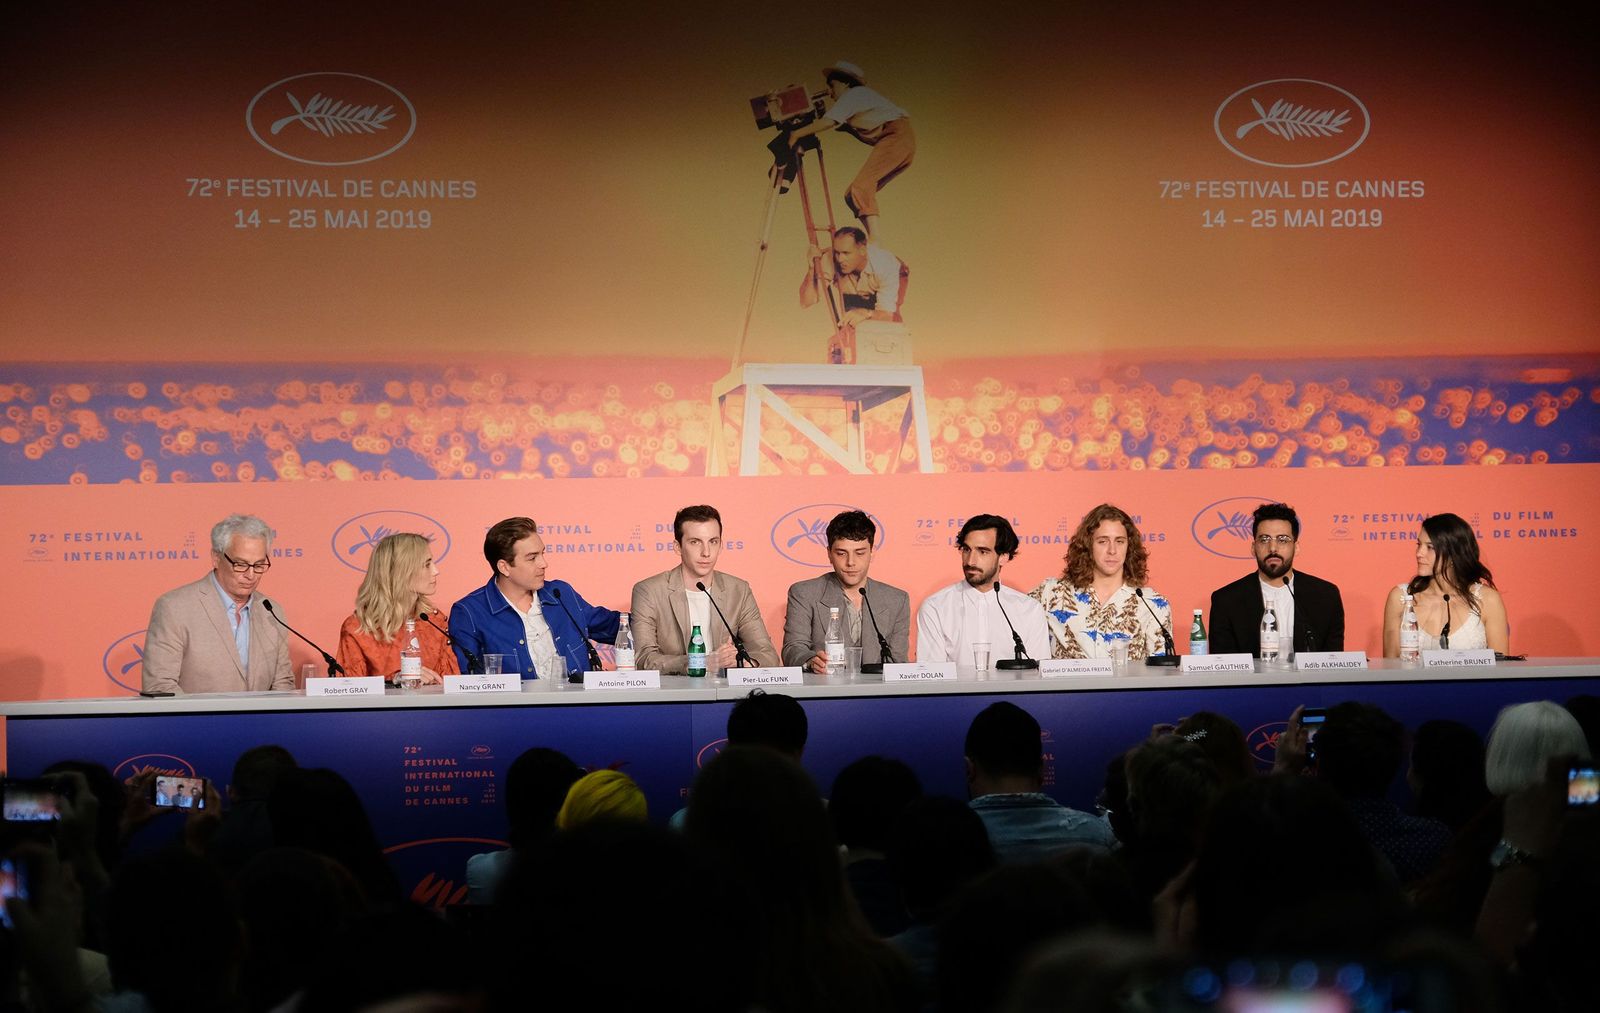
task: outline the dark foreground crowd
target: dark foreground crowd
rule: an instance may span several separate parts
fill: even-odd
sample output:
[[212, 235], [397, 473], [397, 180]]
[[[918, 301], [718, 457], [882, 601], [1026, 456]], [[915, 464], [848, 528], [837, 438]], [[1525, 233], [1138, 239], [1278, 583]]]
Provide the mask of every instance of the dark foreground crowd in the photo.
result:
[[[1600, 1010], [1594, 927], [1600, 904], [1600, 809], [1580, 781], [1595, 740], [1600, 699], [1524, 703], [1502, 711], [1486, 743], [1466, 725], [1434, 720], [1409, 731], [1376, 707], [1356, 702], [1292, 716], [1271, 772], [1257, 770], [1238, 727], [1221, 714], [1196, 713], [1109, 760], [1094, 814], [1063, 806], [1048, 795], [1039, 724], [1019, 706], [998, 702], [975, 716], [962, 747], [970, 798], [924, 795], [915, 772], [895, 759], [869, 755], [842, 770], [825, 798], [803, 768], [806, 714], [792, 698], [755, 693], [731, 712], [728, 747], [701, 769], [683, 812], [648, 820], [642, 795], [623, 771], [585, 771], [553, 749], [528, 749], [505, 780], [510, 849], [469, 862], [470, 903], [427, 909], [403, 896], [354, 789], [335, 771], [303, 768], [280, 746], [258, 746], [239, 757], [224, 801], [213, 793], [204, 812], [158, 817], [143, 774], [124, 785], [98, 765], [66, 761], [52, 767], [63, 817], [42, 834], [6, 824], [9, 886], [25, 878], [27, 898], [11, 897], [0, 942], [4, 1010], [217, 1011], [636, 1009], [733, 1011]], [[130, 845], [150, 822], [182, 821], [181, 840], [158, 851]]]

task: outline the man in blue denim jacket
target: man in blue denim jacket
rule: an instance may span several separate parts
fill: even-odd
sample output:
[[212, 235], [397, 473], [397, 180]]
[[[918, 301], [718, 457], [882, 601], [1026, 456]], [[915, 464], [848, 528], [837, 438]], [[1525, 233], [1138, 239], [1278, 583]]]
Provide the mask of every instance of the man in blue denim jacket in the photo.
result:
[[588, 640], [613, 643], [619, 626], [619, 612], [588, 603], [565, 581], [546, 581], [545, 547], [533, 519], [515, 516], [494, 524], [485, 535], [484, 554], [495, 573], [488, 583], [455, 603], [450, 611], [449, 631], [462, 672], [481, 672], [484, 654], [503, 654], [515, 659], [506, 662], [506, 671], [519, 671], [524, 679], [547, 678], [559, 658], [569, 674], [590, 669]]

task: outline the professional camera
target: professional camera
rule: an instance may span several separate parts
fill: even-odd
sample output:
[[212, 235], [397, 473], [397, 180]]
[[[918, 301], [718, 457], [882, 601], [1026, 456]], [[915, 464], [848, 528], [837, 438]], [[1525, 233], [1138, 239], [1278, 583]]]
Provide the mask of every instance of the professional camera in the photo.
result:
[[751, 110], [758, 130], [776, 126], [781, 130], [786, 131], [810, 124], [822, 115], [825, 110], [825, 100], [830, 94], [825, 90], [809, 94], [803, 85], [791, 85], [750, 99]]

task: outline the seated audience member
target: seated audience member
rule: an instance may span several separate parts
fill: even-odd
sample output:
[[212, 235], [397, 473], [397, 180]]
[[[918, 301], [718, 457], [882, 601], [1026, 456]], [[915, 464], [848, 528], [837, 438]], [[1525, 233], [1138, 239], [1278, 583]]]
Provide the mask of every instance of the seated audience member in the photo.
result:
[[1012, 628], [1021, 640], [1024, 653], [1034, 661], [1049, 657], [1050, 634], [1044, 611], [1037, 601], [1021, 592], [1003, 586], [1000, 582], [1001, 567], [1015, 558], [1020, 541], [1006, 518], [984, 513], [967, 520], [958, 533], [957, 542], [964, 579], [929, 595], [918, 609], [918, 657], [919, 661], [954, 662], [964, 667], [974, 664], [973, 645], [989, 643], [993, 659], [1010, 659], [1016, 654]]
[[295, 1013], [345, 1013], [349, 1011], [412, 1011], [455, 1011], [475, 1009], [484, 974], [479, 954], [468, 951], [459, 927], [416, 903], [405, 903], [371, 910], [355, 918], [337, 949], [339, 959], [325, 959], [295, 1007]]
[[[271, 566], [272, 529], [259, 517], [234, 514], [217, 523], [211, 530], [212, 570], [198, 580], [163, 594], [155, 603], [146, 631], [142, 664], [142, 690], [147, 693], [202, 693], [279, 690], [294, 690], [295, 681], [290, 662], [286, 629], [265, 610], [259, 584]], [[281, 614], [281, 604], [271, 603]]]
[[1039, 860], [1077, 843], [1110, 848], [1116, 841], [1106, 821], [1064, 806], [1043, 792], [1043, 754], [1040, 725], [1032, 716], [1012, 703], [1002, 701], [991, 705], [974, 717], [965, 739], [965, 762], [970, 804], [984, 822], [991, 843], [1001, 863]]
[[1592, 808], [1555, 817], [1560, 829], [1542, 868], [1535, 870], [1539, 879], [1528, 924], [1530, 937], [1517, 953], [1521, 1008], [1566, 1013], [1586, 1013], [1600, 1008], [1600, 976], [1594, 972], [1594, 917], [1600, 903], [1600, 810]]
[[367, 909], [360, 888], [341, 865], [326, 857], [298, 848], [270, 848], [254, 855], [232, 880], [249, 946], [240, 981], [249, 1010], [272, 1010], [309, 985], [329, 962], [328, 953], [341, 950], [348, 940], [351, 923]]
[[434, 625], [444, 626], [446, 621], [431, 598], [437, 588], [439, 572], [429, 540], [418, 533], [397, 533], [382, 538], [369, 556], [366, 573], [358, 589], [354, 613], [345, 619], [340, 631], [337, 657], [346, 675], [354, 677], [376, 675], [391, 679], [399, 672], [406, 620], [414, 620], [417, 641], [421, 651], [424, 683], [439, 683], [443, 676], [460, 672], [447, 635]]
[[[756, 688], [735, 703], [729, 714], [727, 726], [727, 742], [729, 746], [754, 746], [775, 750], [800, 764], [808, 735], [808, 720], [804, 709], [793, 697]], [[688, 807], [678, 809], [669, 819], [668, 826], [676, 830], [683, 830]]]
[[[115, 987], [121, 993], [136, 993], [154, 1013], [187, 1013], [198, 1010], [228, 1010], [237, 1006], [239, 972], [245, 944], [233, 895], [218, 872], [204, 860], [184, 850], [170, 849], [126, 861], [115, 873], [110, 899], [107, 954]], [[113, 1008], [138, 1008], [137, 999], [125, 994], [112, 999]]]
[[279, 778], [286, 772], [299, 769], [295, 759], [283, 746], [263, 745], [245, 751], [236, 760], [227, 789], [228, 807], [221, 815], [220, 821], [206, 851], [207, 857], [228, 873], [240, 868], [255, 855], [274, 847], [275, 839], [268, 811], [268, 800]]
[[[878, 528], [863, 511], [846, 511], [832, 518], [825, 532], [831, 572], [789, 586], [782, 649], [782, 662], [820, 674], [827, 672], [826, 637], [831, 608], [839, 608], [845, 646], [861, 647], [864, 664], [909, 660], [910, 603], [907, 591], [873, 580], [867, 602], [869, 572]], [[884, 659], [878, 637], [880, 631], [893, 657]]]
[[1562, 756], [1588, 756], [1588, 743], [1582, 728], [1570, 712], [1550, 701], [1536, 701], [1507, 706], [1500, 711], [1489, 733], [1485, 762], [1486, 784], [1491, 794], [1503, 798], [1538, 782], [1552, 759]]
[[1293, 634], [1281, 638], [1280, 658], [1288, 660], [1298, 651], [1335, 651], [1344, 650], [1345, 615], [1338, 586], [1294, 568], [1300, 524], [1296, 511], [1284, 503], [1263, 503], [1252, 514], [1252, 549], [1257, 565], [1256, 571], [1212, 592], [1210, 605], [1209, 648], [1212, 654], [1241, 653], [1260, 654], [1260, 630], [1266, 602], [1272, 602], [1281, 632]]
[[400, 901], [400, 886], [388, 864], [360, 798], [348, 781], [332, 770], [299, 768], [281, 773], [268, 799], [268, 811], [277, 846], [302, 848], [327, 857], [342, 865], [360, 886], [368, 904], [374, 908]]
[[1158, 937], [1183, 939], [1185, 926], [1192, 917], [1194, 948], [1206, 955], [1334, 953], [1352, 957], [1376, 951], [1408, 925], [1398, 883], [1333, 790], [1316, 779], [1283, 774], [1242, 781], [1225, 790], [1212, 808], [1192, 874], [1174, 884], [1158, 906]]
[[1485, 781], [1485, 746], [1477, 732], [1462, 723], [1448, 720], [1430, 720], [1419, 726], [1412, 738], [1411, 762], [1406, 776], [1413, 797], [1415, 815], [1438, 820], [1455, 832], [1460, 832], [1489, 802], [1491, 797]]
[[849, 764], [836, 776], [829, 794], [828, 811], [839, 843], [844, 849], [845, 877], [861, 911], [876, 934], [884, 938], [902, 932], [910, 923], [886, 856], [889, 839], [897, 817], [906, 806], [922, 796], [921, 783], [910, 767], [899, 761], [879, 756], [866, 756]]
[[647, 803], [643, 793], [633, 779], [621, 771], [606, 769], [585, 774], [572, 784], [556, 818], [557, 830], [568, 830], [595, 821], [625, 821], [642, 822], [648, 819]]
[[632, 593], [632, 617], [638, 667], [679, 675], [687, 672], [688, 646], [694, 627], [699, 626], [706, 644], [708, 671], [734, 667], [737, 651], [723, 618], [743, 643], [754, 667], [777, 667], [781, 661], [778, 651], [773, 647], [754, 594], [747, 581], [716, 570], [723, 545], [722, 517], [713, 506], [697, 505], [680, 509], [674, 517], [674, 545], [679, 555], [679, 565], [635, 584]]
[[510, 849], [471, 855], [466, 865], [467, 900], [469, 904], [482, 905], [492, 902], [516, 855], [528, 855], [539, 849], [555, 831], [557, 817], [571, 787], [585, 772], [565, 755], [553, 749], [534, 747], [523, 752], [512, 763], [505, 778], [505, 799]]
[[713, 909], [721, 912], [723, 937], [737, 940], [748, 959], [732, 962], [729, 973], [745, 976], [742, 1004], [779, 1013], [820, 1010], [907, 1011], [916, 1008], [917, 994], [909, 966], [891, 946], [873, 936], [850, 899], [822, 799], [804, 771], [791, 760], [769, 749], [731, 746], [704, 765], [690, 792], [686, 837], [709, 864]]
[[448, 623], [460, 672], [480, 671], [484, 654], [506, 655], [507, 670], [520, 672], [524, 680], [549, 677], [560, 661], [569, 674], [590, 668], [588, 642], [613, 643], [620, 624], [619, 612], [589, 604], [568, 582], [546, 579], [548, 563], [544, 543], [532, 518], [512, 517], [494, 524], [486, 533], [482, 551], [493, 573], [488, 583], [453, 604]]
[[1453, 513], [1432, 515], [1423, 521], [1416, 540], [1414, 576], [1391, 589], [1386, 600], [1383, 630], [1384, 657], [1398, 657], [1404, 594], [1412, 594], [1422, 649], [1491, 649], [1503, 654], [1509, 651], [1509, 627], [1505, 606], [1488, 568], [1481, 561], [1476, 537], [1467, 522]]
[[1165, 653], [1166, 631], [1173, 629], [1169, 602], [1146, 584], [1148, 577], [1148, 552], [1133, 518], [1116, 506], [1101, 503], [1083, 517], [1069, 542], [1062, 576], [1045, 580], [1031, 594], [1043, 607], [1050, 627], [1052, 658], [1109, 658], [1114, 644], [1127, 644], [1129, 658], [1136, 661]]
[[995, 857], [981, 818], [965, 803], [952, 798], [935, 796], [918, 799], [905, 807], [894, 822], [886, 854], [911, 924], [889, 941], [909, 959], [925, 990], [933, 988], [938, 937], [936, 927], [948, 912], [951, 901], [962, 888], [995, 867]]
[[1243, 731], [1230, 719], [1214, 712], [1199, 711], [1180, 720], [1173, 730], [1174, 736], [1199, 746], [1218, 773], [1223, 787], [1256, 776], [1260, 771], [1252, 757]]
[[1158, 994], [1163, 981], [1184, 970], [1172, 954], [1163, 952], [1144, 934], [1118, 933], [1106, 930], [1088, 930], [1036, 949], [1018, 971], [1003, 1009], [1006, 1013], [1057, 1013], [1068, 1010], [1084, 1013], [1115, 1013], [1148, 1008], [1141, 998]]
[[1163, 735], [1144, 742], [1126, 754], [1127, 784], [1126, 807], [1135, 826], [1133, 838], [1119, 855], [1145, 908], [1194, 858], [1209, 811], [1223, 788], [1223, 780], [1199, 745], [1173, 735]]

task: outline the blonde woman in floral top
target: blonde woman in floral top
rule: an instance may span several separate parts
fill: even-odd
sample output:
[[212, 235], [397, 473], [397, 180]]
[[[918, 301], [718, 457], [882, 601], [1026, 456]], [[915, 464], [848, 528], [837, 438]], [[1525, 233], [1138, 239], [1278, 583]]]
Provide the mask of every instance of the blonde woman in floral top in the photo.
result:
[[[1045, 608], [1052, 637], [1053, 658], [1109, 658], [1114, 642], [1128, 643], [1130, 661], [1165, 652], [1161, 625], [1172, 628], [1169, 601], [1146, 585], [1149, 556], [1135, 523], [1127, 513], [1112, 504], [1100, 504], [1085, 515], [1070, 540], [1063, 576], [1046, 580], [1030, 594]], [[1139, 588], [1150, 608], [1139, 600]]]

